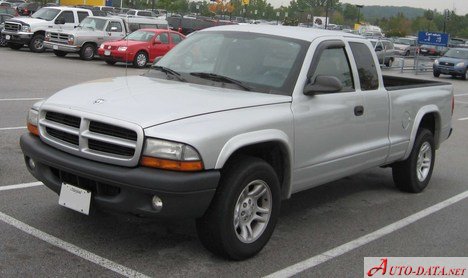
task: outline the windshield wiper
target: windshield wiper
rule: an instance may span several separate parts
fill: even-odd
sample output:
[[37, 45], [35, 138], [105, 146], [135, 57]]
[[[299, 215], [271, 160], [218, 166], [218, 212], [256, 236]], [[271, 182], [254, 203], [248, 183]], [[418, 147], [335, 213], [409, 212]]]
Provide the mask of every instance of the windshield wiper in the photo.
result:
[[191, 75], [194, 76], [205, 79], [207, 79], [215, 81], [230, 83], [234, 84], [242, 88], [247, 91], [251, 91], [253, 89], [241, 81], [225, 76], [216, 74], [215, 73], [197, 72], [192, 72]]
[[186, 82], [186, 81], [181, 75], [181, 74], [176, 71], [173, 70], [167, 67], [155, 65], [150, 68], [158, 70], [167, 74], [169, 74], [176, 77], [179, 81]]

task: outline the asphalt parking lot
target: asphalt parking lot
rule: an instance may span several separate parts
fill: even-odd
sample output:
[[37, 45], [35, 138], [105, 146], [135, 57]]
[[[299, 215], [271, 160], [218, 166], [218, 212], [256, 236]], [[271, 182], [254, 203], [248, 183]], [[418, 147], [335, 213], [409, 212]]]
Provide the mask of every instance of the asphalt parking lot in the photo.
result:
[[[99, 212], [89, 217], [58, 206], [58, 196], [44, 186], [38, 184], [26, 169], [18, 142], [20, 135], [26, 132], [25, 121], [27, 111], [34, 102], [69, 86], [90, 80], [126, 75], [137, 75], [146, 71], [120, 66], [109, 66], [98, 60], [86, 62], [75, 56], [59, 58], [51, 53], [34, 54], [25, 49], [20, 52], [0, 47], [0, 277], [105, 277], [134, 276], [167, 277], [263, 277], [271, 274], [275, 277], [295, 275], [303, 277], [363, 277], [363, 257], [468, 257], [468, 184], [466, 176], [468, 172], [468, 149], [466, 141], [468, 137], [468, 81], [443, 76], [438, 79], [454, 83], [456, 102], [453, 120], [454, 134], [439, 150], [430, 186], [422, 194], [409, 194], [398, 191], [393, 184], [390, 169], [377, 168], [294, 195], [290, 200], [283, 202], [280, 219], [271, 240], [261, 253], [252, 259], [241, 262], [227, 261], [216, 257], [204, 249], [198, 240], [193, 220], [165, 221]], [[418, 78], [434, 79], [430, 73], [422, 73]], [[395, 68], [384, 73], [401, 75]], [[414, 77], [414, 73], [404, 72], [403, 76]]]

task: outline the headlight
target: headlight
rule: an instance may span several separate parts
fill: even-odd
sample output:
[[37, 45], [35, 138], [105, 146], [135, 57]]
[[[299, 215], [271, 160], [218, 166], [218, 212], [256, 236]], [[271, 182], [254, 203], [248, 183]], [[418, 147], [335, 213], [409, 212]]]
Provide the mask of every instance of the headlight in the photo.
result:
[[69, 45], [73, 45], [74, 43], [74, 36], [73, 35], [69, 35], [68, 38], [68, 43]]
[[143, 166], [180, 171], [198, 171], [203, 169], [203, 164], [200, 156], [194, 148], [186, 144], [151, 138], [146, 139], [142, 158], [140, 162]]
[[39, 136], [38, 127], [38, 122], [39, 114], [38, 110], [31, 108], [28, 113], [27, 120], [27, 127], [30, 133], [35, 134], [33, 135]]
[[118, 51], [122, 51], [122, 52], [127, 50], [127, 47], [125, 46], [120, 46], [119, 48], [118, 46]]
[[439, 65], [439, 61], [436, 59], [434, 62], [435, 65]]
[[51, 34], [47, 32], [45, 35], [45, 38], [43, 38], [47, 41], [49, 41], [51, 36]]
[[461, 63], [457, 63], [456, 66], [457, 67], [465, 67], [465, 63], [463, 62], [459, 62]]
[[23, 25], [21, 29], [22, 32], [31, 32], [31, 29], [29, 25]]

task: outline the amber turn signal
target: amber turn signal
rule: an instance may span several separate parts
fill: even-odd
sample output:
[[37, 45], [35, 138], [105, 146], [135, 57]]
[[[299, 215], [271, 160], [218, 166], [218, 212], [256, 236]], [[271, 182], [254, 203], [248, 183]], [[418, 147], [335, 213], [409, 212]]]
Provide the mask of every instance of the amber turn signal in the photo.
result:
[[39, 132], [37, 126], [33, 125], [30, 123], [28, 123], [27, 126], [28, 131], [33, 134], [37, 136], [39, 136]]
[[143, 166], [162, 169], [168, 170], [179, 171], [198, 171], [203, 170], [203, 163], [200, 161], [177, 161], [162, 159], [151, 157], [143, 156], [140, 161], [140, 164]]

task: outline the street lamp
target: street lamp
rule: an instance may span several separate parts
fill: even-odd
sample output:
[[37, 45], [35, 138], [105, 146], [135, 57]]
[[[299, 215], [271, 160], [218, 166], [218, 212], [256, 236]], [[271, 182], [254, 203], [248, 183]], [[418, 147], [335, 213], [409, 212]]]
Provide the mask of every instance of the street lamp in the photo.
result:
[[360, 24], [360, 9], [364, 7], [364, 5], [356, 5], [357, 9], [358, 7], [358, 12], [357, 23]]

